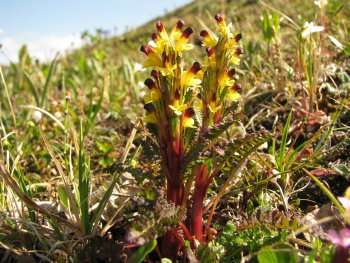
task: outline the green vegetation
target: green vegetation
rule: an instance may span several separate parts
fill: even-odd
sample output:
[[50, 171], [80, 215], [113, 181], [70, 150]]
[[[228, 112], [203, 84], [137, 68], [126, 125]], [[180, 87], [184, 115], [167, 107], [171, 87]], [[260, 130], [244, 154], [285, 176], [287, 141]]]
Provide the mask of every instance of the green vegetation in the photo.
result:
[[[349, 61], [350, 49], [350, 5], [345, 1], [274, 1], [267, 3], [260, 1], [196, 1], [120, 36], [109, 38], [100, 31], [82, 34], [85, 46], [66, 55], [58, 55], [48, 64], [33, 60], [24, 45], [18, 53], [20, 62], [0, 67], [0, 257], [2, 262], [266, 262], [345, 262], [349, 256], [350, 216], [349, 168], [350, 160], [350, 65]], [[154, 44], [147, 44], [152, 37]]]

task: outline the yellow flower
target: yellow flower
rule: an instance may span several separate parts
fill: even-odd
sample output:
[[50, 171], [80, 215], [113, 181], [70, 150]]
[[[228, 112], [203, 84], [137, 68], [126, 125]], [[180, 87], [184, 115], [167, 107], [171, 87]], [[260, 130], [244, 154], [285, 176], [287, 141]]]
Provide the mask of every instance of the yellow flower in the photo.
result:
[[169, 105], [169, 108], [173, 110], [175, 114], [179, 116], [183, 114], [181, 113], [186, 110], [187, 106], [186, 104], [181, 104], [181, 105], [177, 102], [178, 103], [174, 103], [174, 105]]
[[219, 77], [219, 86], [222, 87], [232, 86], [235, 82], [235, 81], [236, 80], [232, 79], [235, 74], [235, 71], [236, 70], [232, 69], [231, 70], [221, 75], [221, 77]]
[[216, 59], [214, 51], [215, 50], [211, 47], [207, 47], [206, 50], [208, 57], [208, 61], [207, 59], [206, 66], [208, 67], [212, 67], [213, 69], [216, 65]]
[[203, 38], [202, 46], [211, 47], [212, 47], [216, 46], [217, 42], [217, 39], [212, 36], [205, 30], [204, 30], [200, 32], [200, 36], [204, 37]]
[[200, 72], [202, 68], [200, 64], [201, 63], [195, 62], [191, 68], [188, 71], [184, 71], [182, 74], [181, 82], [181, 86], [188, 87], [196, 87], [200, 85], [201, 81], [200, 77], [199, 79]]
[[231, 87], [228, 89], [227, 98], [228, 99], [232, 101], [238, 101], [240, 97], [240, 93], [239, 95], [238, 90], [242, 89], [241, 88], [241, 85], [237, 83], [235, 84]]
[[165, 66], [159, 67], [159, 68], [162, 73], [163, 76], [171, 75], [173, 72], [173, 71], [177, 66], [177, 65], [172, 63], [170, 56], [168, 52], [164, 52], [162, 53], [162, 57], [164, 65]]
[[170, 38], [172, 41], [176, 41], [180, 39], [181, 37], [181, 30], [184, 25], [185, 24], [183, 20], [179, 20], [176, 25], [173, 29], [170, 34]]
[[177, 41], [176, 42], [175, 47], [175, 51], [179, 52], [179, 56], [182, 56], [182, 51], [187, 50], [193, 49], [195, 47], [191, 44], [188, 44], [188, 41], [189, 37], [193, 32], [193, 30], [189, 27], [183, 31], [179, 40]]
[[234, 52], [232, 52], [231, 56], [230, 61], [232, 64], [239, 65], [240, 61], [241, 60], [237, 57], [240, 56], [242, 53], [243, 55], [243, 49], [239, 47], [237, 48], [236, 48]]
[[150, 90], [150, 92], [144, 96], [144, 99], [145, 103], [154, 102], [152, 101], [157, 101], [161, 98], [161, 94], [159, 90]]
[[232, 33], [231, 33], [229, 28], [226, 24], [222, 16], [217, 14], [216, 16], [215, 14], [215, 18], [218, 24], [218, 30], [221, 34], [225, 36], [232, 37]]
[[242, 37], [241, 33], [237, 33], [239, 34], [236, 34], [233, 38], [229, 40], [226, 46], [228, 50], [235, 48], [235, 47], [238, 42]]
[[143, 52], [148, 56], [148, 58], [144, 64], [143, 63], [143, 67], [151, 67], [153, 66], [158, 67], [163, 65], [162, 61], [159, 55], [155, 52], [151, 46], [147, 44], [143, 46], [139, 49]]
[[160, 37], [163, 41], [164, 40], [169, 41], [169, 38], [162, 22], [161, 21], [157, 21], [156, 26], [157, 29]]
[[145, 85], [149, 88], [149, 92], [148, 94], [144, 96], [144, 100], [146, 104], [154, 101], [158, 101], [161, 97], [162, 96], [160, 91], [156, 84], [155, 83], [152, 79], [148, 78], [147, 80], [146, 78]]
[[197, 128], [194, 126], [195, 122], [194, 119], [192, 117], [194, 114], [194, 109], [191, 107], [186, 109], [183, 115], [182, 122], [182, 126], [185, 128]]

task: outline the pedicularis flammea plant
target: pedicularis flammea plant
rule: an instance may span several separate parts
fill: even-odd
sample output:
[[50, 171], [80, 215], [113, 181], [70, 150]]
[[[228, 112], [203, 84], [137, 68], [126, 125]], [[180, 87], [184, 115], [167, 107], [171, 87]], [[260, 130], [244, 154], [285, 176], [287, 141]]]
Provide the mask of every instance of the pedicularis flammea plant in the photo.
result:
[[[217, 36], [204, 30], [199, 33], [208, 57], [204, 63], [195, 62], [192, 66], [186, 67], [184, 61], [185, 53], [195, 47], [188, 41], [193, 32], [191, 27], [185, 28], [185, 21], [179, 20], [174, 28], [168, 33], [161, 21], [156, 22], [157, 33], [152, 34], [152, 41], [140, 48], [147, 55], [147, 59], [143, 66], [152, 68], [151, 74], [152, 78], [146, 79], [145, 84], [149, 89], [148, 94], [144, 97], [146, 113], [145, 121], [158, 144], [162, 162], [162, 172], [166, 180], [166, 194], [168, 201], [191, 210], [187, 214], [191, 218], [177, 228], [169, 230], [163, 237], [160, 251], [163, 257], [174, 258], [183, 243], [180, 239], [187, 238], [195, 249], [196, 244], [206, 242], [210, 221], [205, 229], [203, 225], [203, 203], [206, 193], [215, 177], [223, 174], [224, 169], [227, 175], [237, 170], [231, 161], [236, 154], [231, 150], [222, 149], [223, 154], [219, 154], [212, 149], [218, 144], [229, 146], [230, 142], [222, 135], [234, 122], [238, 115], [236, 110], [240, 96], [239, 91], [242, 87], [236, 82], [237, 78], [234, 67], [240, 63], [239, 57], [243, 52], [238, 43], [242, 36], [240, 33], [236, 34], [231, 33], [231, 25], [227, 25], [222, 16], [216, 14], [217, 28]], [[192, 206], [188, 205], [188, 200], [192, 200]], [[180, 236], [179, 232], [185, 233]]]

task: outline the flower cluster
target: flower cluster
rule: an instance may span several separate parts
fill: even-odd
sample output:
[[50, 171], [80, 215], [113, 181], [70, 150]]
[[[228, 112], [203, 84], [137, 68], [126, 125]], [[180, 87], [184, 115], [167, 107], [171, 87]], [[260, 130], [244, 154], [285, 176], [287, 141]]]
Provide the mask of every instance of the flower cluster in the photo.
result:
[[203, 37], [203, 46], [205, 46], [208, 57], [206, 64], [206, 70], [204, 76], [201, 90], [202, 100], [202, 107], [203, 119], [206, 119], [205, 128], [221, 121], [223, 112], [222, 112], [226, 105], [226, 101], [237, 101], [240, 96], [238, 92], [240, 85], [236, 83], [235, 79], [236, 77], [234, 68], [231, 67], [234, 65], [238, 65], [240, 61], [239, 56], [244, 52], [238, 43], [242, 36], [240, 33], [234, 35], [231, 32], [231, 24], [227, 25], [222, 16], [216, 14], [215, 18], [217, 22], [218, 26], [219, 37], [204, 30], [199, 34]]

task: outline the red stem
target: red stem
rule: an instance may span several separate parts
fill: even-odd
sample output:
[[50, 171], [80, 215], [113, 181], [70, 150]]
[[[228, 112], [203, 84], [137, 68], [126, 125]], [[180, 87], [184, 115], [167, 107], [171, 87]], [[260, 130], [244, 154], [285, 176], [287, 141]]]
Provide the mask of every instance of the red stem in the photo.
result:
[[203, 165], [198, 168], [198, 172], [196, 178], [195, 186], [194, 191], [193, 202], [191, 222], [191, 231], [193, 236], [201, 243], [202, 243], [203, 239], [203, 204], [204, 198], [206, 191], [206, 184], [207, 166]]

